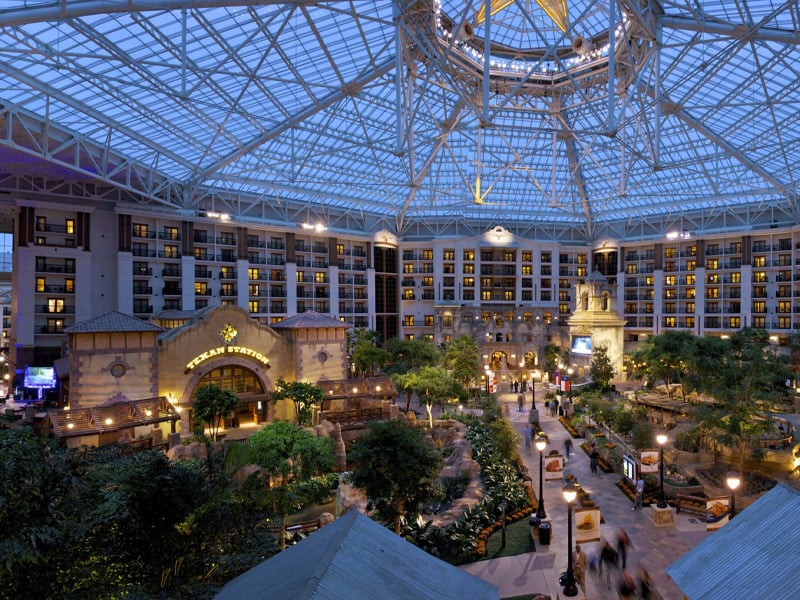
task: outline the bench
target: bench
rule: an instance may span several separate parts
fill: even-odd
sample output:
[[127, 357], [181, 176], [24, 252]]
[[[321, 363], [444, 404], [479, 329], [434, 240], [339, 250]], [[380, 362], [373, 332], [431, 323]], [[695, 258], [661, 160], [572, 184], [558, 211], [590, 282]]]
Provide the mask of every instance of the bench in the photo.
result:
[[703, 497], [677, 493], [676, 499], [676, 514], [682, 511], [691, 512], [706, 517], [707, 515], [707, 499]]

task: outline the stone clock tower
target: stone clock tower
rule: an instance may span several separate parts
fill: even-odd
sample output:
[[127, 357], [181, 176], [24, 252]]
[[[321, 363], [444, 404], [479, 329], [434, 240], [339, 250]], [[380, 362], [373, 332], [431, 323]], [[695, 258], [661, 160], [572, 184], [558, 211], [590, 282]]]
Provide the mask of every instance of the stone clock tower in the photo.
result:
[[615, 287], [609, 284], [605, 276], [596, 270], [584, 282], [575, 285], [575, 309], [568, 322], [571, 344], [571, 362], [587, 369], [591, 363], [592, 353], [600, 346], [604, 346], [612, 366], [616, 373], [621, 373], [623, 364], [624, 326], [625, 322], [616, 309], [616, 294]]

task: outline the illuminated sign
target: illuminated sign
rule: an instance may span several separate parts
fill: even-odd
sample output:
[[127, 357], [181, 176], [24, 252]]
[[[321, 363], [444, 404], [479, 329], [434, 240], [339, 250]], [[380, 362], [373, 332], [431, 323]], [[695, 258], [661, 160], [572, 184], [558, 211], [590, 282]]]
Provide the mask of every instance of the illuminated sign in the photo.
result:
[[624, 477], [631, 481], [635, 481], [637, 476], [637, 461], [633, 458], [625, 454], [622, 458], [622, 468]]
[[256, 350], [247, 347], [239, 346], [221, 346], [209, 350], [198, 355], [191, 360], [186, 366], [186, 372], [190, 371], [203, 362], [209, 359], [226, 355], [235, 354], [245, 356], [263, 364], [268, 367], [269, 359], [261, 353]]
[[238, 330], [229, 323], [225, 323], [222, 329], [218, 332], [218, 336], [221, 342], [227, 344], [231, 344], [235, 342], [238, 336]]

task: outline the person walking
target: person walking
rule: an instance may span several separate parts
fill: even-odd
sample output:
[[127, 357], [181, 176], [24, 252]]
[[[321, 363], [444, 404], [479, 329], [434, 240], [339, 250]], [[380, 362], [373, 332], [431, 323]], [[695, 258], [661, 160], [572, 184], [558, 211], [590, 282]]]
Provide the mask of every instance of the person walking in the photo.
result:
[[612, 590], [611, 583], [611, 570], [617, 571], [618, 567], [618, 562], [619, 558], [617, 552], [607, 539], [603, 538], [601, 541], [602, 546], [601, 548], [598, 569], [599, 577], [602, 583], [604, 568], [606, 573], [606, 585], [608, 590]]
[[589, 457], [590, 457], [590, 469], [592, 474], [597, 474], [597, 468], [598, 464], [599, 452], [598, 452], [595, 444], [593, 444]]
[[631, 510], [640, 510], [642, 506], [644, 487], [644, 481], [640, 475], [638, 475], [635, 484], [635, 494], [634, 505]]
[[518, 404], [518, 412], [522, 413], [524, 409], [524, 396], [520, 393], [517, 398]]
[[638, 569], [639, 591], [639, 596], [640, 600], [653, 600], [653, 583], [650, 574], [643, 566], [639, 565]]
[[558, 412], [558, 408], [559, 402], [557, 398], [554, 398], [550, 403], [550, 407], [551, 417], [553, 417], [557, 416]]
[[618, 596], [619, 600], [635, 600], [637, 593], [637, 588], [636, 583], [631, 575], [623, 568], [618, 587]]
[[524, 435], [525, 445], [526, 449], [530, 450], [531, 446], [532, 436], [532, 429], [530, 423], [527, 423], [524, 430]]
[[617, 534], [617, 551], [618, 555], [621, 560], [621, 566], [623, 570], [626, 568], [628, 548], [632, 550], [633, 546], [627, 533], [623, 528], [619, 528]]
[[576, 545], [574, 554], [573, 555], [574, 571], [575, 577], [577, 583], [583, 591], [585, 596], [587, 595], [586, 586], [586, 574], [588, 566], [588, 558], [585, 552], [583, 552], [580, 545]]
[[573, 445], [572, 441], [570, 437], [567, 437], [564, 441], [564, 442], [565, 457], [568, 461], [571, 454], [572, 453]]

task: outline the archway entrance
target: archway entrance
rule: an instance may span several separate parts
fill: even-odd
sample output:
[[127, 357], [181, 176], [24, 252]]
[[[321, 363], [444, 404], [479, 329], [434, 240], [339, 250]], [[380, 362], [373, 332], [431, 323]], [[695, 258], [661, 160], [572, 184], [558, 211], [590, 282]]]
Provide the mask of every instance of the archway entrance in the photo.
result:
[[245, 366], [229, 364], [216, 367], [207, 372], [200, 377], [191, 393], [191, 402], [194, 403], [197, 388], [206, 385], [215, 385], [224, 390], [231, 390], [238, 396], [239, 402], [236, 415], [236, 420], [231, 425], [262, 422], [266, 419], [268, 398], [258, 374]]

